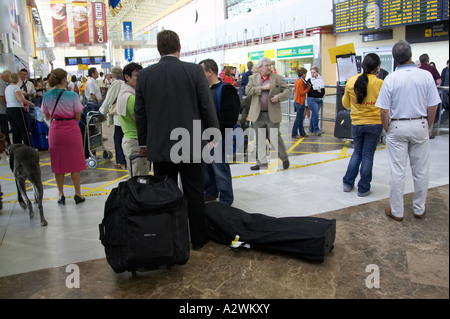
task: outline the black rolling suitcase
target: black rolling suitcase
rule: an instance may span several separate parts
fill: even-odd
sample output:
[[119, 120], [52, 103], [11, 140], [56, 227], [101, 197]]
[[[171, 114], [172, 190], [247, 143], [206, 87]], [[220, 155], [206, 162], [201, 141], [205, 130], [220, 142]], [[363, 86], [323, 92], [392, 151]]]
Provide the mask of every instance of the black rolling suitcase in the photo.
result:
[[350, 114], [350, 110], [348, 110], [344, 109], [344, 110], [339, 111], [336, 117], [335, 127], [334, 132], [334, 136], [338, 138], [346, 138], [351, 139], [352, 137], [352, 123]]
[[183, 265], [188, 261], [190, 254], [190, 243], [189, 239], [187, 206], [183, 194], [172, 179], [149, 176], [135, 176], [126, 181], [122, 182], [112, 190], [105, 204], [104, 217], [99, 227], [100, 231], [100, 239], [105, 249], [107, 261], [116, 273], [131, 271], [135, 275], [136, 271], [144, 271], [169, 268], [175, 265]]
[[259, 214], [250, 214], [237, 208], [231, 207], [219, 202], [206, 202], [206, 214], [208, 226], [208, 235], [210, 239], [218, 243], [226, 245], [239, 246], [261, 250], [286, 254], [303, 259], [316, 262], [323, 262], [326, 254], [333, 248], [336, 231], [336, 220], [329, 220], [321, 218], [309, 217], [291, 217], [277, 218]]

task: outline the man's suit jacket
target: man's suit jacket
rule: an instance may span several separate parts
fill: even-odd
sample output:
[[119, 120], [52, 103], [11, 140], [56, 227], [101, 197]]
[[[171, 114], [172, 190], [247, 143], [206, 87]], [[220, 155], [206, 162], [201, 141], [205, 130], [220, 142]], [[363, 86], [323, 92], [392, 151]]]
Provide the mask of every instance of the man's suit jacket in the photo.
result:
[[[271, 123], [281, 123], [282, 119], [281, 105], [280, 102], [289, 99], [292, 90], [279, 74], [270, 74], [270, 84], [268, 107], [268, 113]], [[257, 120], [259, 116], [261, 108], [260, 100], [262, 81], [260, 74], [258, 73], [249, 77], [249, 82], [246, 88], [246, 93], [248, 97], [251, 97], [251, 103], [248, 116], [248, 120], [253, 122]], [[279, 101], [278, 103], [272, 103], [270, 100], [274, 95], [278, 95]]]
[[[209, 91], [209, 87], [202, 66], [184, 62], [173, 56], [165, 56], [157, 63], [138, 72], [136, 88], [135, 117], [138, 135], [139, 145], [147, 145], [148, 159], [153, 162], [171, 162], [170, 153], [173, 146], [183, 139], [177, 135], [178, 140], [171, 140], [170, 137], [173, 130], [178, 128], [188, 132], [190, 141], [190, 153], [183, 153], [183, 163], [188, 158], [194, 162], [200, 162], [202, 149], [197, 149], [200, 144], [202, 148], [205, 143], [201, 141], [201, 135], [194, 136], [194, 120], [201, 120], [202, 130], [208, 128], [219, 128], [216, 110]], [[193, 146], [194, 142], [197, 147]]]

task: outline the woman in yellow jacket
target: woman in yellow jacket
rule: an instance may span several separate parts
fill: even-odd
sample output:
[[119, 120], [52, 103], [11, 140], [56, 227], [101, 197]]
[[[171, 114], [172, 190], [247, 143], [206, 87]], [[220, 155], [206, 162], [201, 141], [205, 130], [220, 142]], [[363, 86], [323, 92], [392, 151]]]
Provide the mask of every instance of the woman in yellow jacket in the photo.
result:
[[376, 107], [375, 103], [379, 94], [383, 81], [377, 78], [377, 73], [381, 63], [378, 55], [374, 54], [368, 54], [364, 59], [362, 65], [363, 73], [350, 78], [346, 83], [345, 92], [342, 101], [344, 108], [351, 108], [352, 134], [354, 142], [354, 149], [353, 154], [348, 165], [347, 171], [343, 179], [343, 188], [344, 192], [350, 192], [354, 187], [355, 180], [359, 170], [360, 175], [360, 179], [358, 183], [358, 196], [362, 197], [370, 194], [370, 185], [372, 178], [372, 171], [374, 154], [383, 129], [381, 121], [380, 108]]
[[295, 121], [293, 125], [292, 132], [292, 138], [297, 138], [306, 137], [309, 136], [305, 133], [303, 125], [303, 120], [305, 108], [305, 101], [307, 92], [311, 89], [311, 87], [308, 82], [306, 82], [305, 78], [308, 70], [302, 67], [297, 70], [298, 78], [294, 85], [295, 89], [294, 102], [294, 106], [297, 113]]
[[86, 85], [87, 80], [84, 76], [82, 77], [81, 78], [81, 87], [79, 88], [80, 92], [79, 94], [80, 94], [83, 104], [84, 106], [86, 102], [86, 99], [84, 93]]

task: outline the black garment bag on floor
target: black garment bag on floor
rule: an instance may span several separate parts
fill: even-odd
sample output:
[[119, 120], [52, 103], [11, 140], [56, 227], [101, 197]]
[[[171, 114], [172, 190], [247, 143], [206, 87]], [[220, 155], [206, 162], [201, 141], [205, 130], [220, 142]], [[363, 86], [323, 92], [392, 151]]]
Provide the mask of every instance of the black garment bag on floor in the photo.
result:
[[104, 218], [99, 226], [101, 242], [105, 248], [107, 261], [116, 273], [127, 271], [134, 272], [169, 268], [175, 265], [183, 265], [188, 261], [190, 254], [190, 248], [187, 206], [183, 194], [172, 179], [156, 177], [149, 175], [132, 177], [128, 181], [122, 182], [112, 190], [105, 203]]
[[237, 208], [228, 206], [219, 202], [206, 202], [206, 212], [208, 227], [208, 234], [210, 239], [220, 244], [229, 245], [235, 244], [236, 240], [242, 242], [241, 246], [249, 245], [251, 249], [263, 250], [281, 253], [316, 262], [323, 262], [326, 254], [333, 248], [336, 231], [336, 220], [329, 220], [321, 218], [311, 217], [289, 217], [277, 218], [259, 214], [251, 214]]

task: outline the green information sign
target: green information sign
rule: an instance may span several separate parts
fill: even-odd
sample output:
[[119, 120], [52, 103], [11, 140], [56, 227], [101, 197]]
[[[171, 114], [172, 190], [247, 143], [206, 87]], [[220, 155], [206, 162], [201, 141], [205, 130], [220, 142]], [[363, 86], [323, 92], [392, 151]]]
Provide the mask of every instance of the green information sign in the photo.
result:
[[278, 49], [277, 52], [277, 58], [283, 58], [302, 57], [306, 57], [313, 56], [313, 45], [308, 45], [306, 46], [294, 47], [290, 48]]
[[259, 60], [264, 57], [264, 55], [265, 51], [259, 51], [255, 52], [251, 52], [247, 55], [249, 55], [249, 61], [252, 61]]

